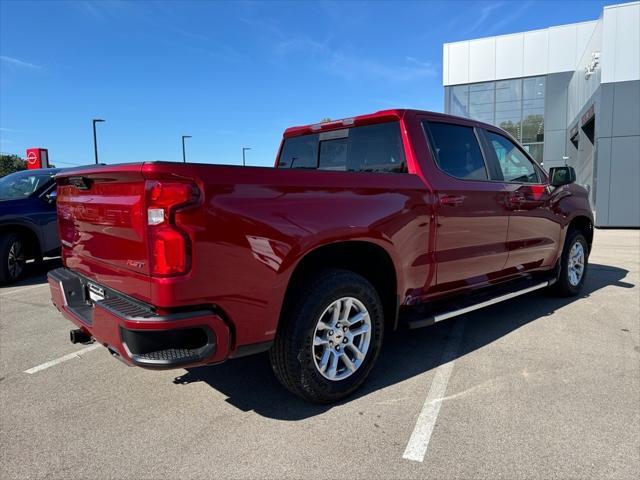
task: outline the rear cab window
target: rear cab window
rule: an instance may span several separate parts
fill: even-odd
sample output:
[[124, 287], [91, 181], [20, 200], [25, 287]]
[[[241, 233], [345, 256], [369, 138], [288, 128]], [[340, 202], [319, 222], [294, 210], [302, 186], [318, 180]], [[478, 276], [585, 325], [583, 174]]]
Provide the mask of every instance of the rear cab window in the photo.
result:
[[285, 140], [282, 149], [278, 163], [279, 168], [317, 169], [318, 145], [318, 135], [314, 134], [289, 138]]
[[355, 172], [390, 173], [407, 173], [407, 168], [399, 122], [396, 121], [341, 129], [289, 138], [285, 139], [278, 162], [278, 168], [292, 168]]

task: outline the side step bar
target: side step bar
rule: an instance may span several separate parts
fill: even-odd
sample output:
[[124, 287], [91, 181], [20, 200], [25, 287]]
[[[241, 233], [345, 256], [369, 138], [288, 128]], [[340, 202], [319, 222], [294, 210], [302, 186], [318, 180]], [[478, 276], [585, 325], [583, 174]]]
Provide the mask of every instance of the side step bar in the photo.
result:
[[422, 328], [447, 319], [461, 315], [489, 306], [547, 287], [555, 283], [555, 279], [552, 279], [518, 290], [494, 297], [484, 301], [467, 306], [437, 313], [418, 319], [414, 319], [408, 322], [408, 328], [413, 329]]

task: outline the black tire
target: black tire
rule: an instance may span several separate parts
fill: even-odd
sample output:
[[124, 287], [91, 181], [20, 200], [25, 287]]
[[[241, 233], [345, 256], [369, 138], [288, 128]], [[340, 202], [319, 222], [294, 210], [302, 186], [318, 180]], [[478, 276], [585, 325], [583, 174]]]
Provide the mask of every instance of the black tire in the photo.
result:
[[[587, 241], [580, 231], [576, 230], [570, 230], [567, 235], [560, 262], [560, 269], [558, 281], [552, 287], [553, 292], [557, 295], [564, 297], [571, 297], [579, 294], [584, 284], [588, 268], [588, 259], [589, 249]], [[584, 268], [578, 283], [574, 285], [570, 279], [569, 261], [570, 261], [569, 255], [573, 246], [577, 243], [581, 244], [584, 254]]]
[[[276, 377], [288, 390], [308, 401], [316, 403], [332, 403], [349, 395], [362, 385], [377, 359], [382, 344], [384, 325], [383, 308], [377, 291], [365, 278], [352, 272], [344, 270], [333, 269], [322, 272], [299, 290], [298, 299], [285, 314], [277, 333], [275, 341], [270, 353], [270, 359]], [[362, 303], [368, 311], [371, 325], [371, 333], [368, 349], [359, 367], [346, 378], [339, 380], [331, 380], [322, 375], [316, 366], [313, 342], [317, 325], [323, 313], [333, 302], [344, 297], [353, 297]]]
[[16, 282], [20, 277], [24, 271], [26, 256], [26, 244], [20, 236], [12, 232], [7, 233], [5, 232], [0, 235], [0, 284], [4, 285]]

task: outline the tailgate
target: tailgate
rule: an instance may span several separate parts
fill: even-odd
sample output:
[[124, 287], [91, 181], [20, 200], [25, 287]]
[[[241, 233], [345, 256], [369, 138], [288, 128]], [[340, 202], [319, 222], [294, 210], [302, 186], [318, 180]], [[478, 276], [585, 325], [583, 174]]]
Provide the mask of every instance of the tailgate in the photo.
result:
[[[57, 202], [59, 226], [63, 257], [67, 266], [98, 280], [98, 275], [107, 278], [106, 283], [122, 283], [114, 279], [108, 280], [120, 271], [135, 272], [137, 277], [149, 275], [149, 254], [146, 241], [146, 219], [144, 215], [145, 189], [145, 180], [141, 172], [143, 164], [134, 165], [118, 165], [71, 171], [57, 176], [58, 190]], [[118, 284], [109, 286], [122, 291]]]

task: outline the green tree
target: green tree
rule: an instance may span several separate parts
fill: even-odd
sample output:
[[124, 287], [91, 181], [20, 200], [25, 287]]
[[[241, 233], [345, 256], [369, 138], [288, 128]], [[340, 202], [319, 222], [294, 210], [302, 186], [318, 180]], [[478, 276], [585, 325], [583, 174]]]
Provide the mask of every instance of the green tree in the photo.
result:
[[531, 114], [524, 117], [522, 124], [522, 142], [539, 142], [543, 141], [544, 127], [544, 116], [537, 114]]
[[14, 172], [24, 170], [26, 169], [26, 165], [24, 160], [17, 155], [11, 154], [0, 154], [0, 178]]

